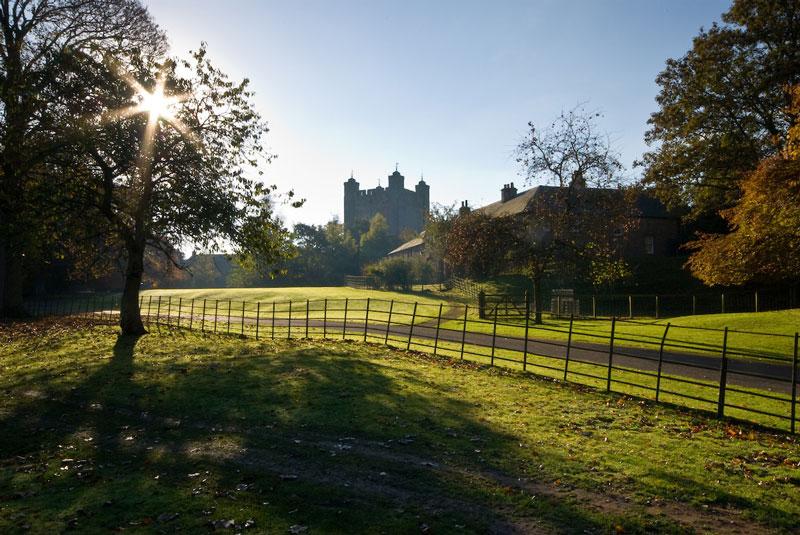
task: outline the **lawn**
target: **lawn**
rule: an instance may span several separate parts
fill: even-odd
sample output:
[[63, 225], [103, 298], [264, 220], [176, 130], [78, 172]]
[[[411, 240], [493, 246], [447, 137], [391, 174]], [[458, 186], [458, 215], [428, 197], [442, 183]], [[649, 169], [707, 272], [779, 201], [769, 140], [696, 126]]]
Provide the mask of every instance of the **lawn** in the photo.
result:
[[82, 532], [195, 531], [214, 527], [277, 533], [366, 532], [574, 532], [731, 531], [751, 533], [794, 530], [800, 518], [800, 446], [796, 438], [709, 419], [704, 415], [565, 385], [504, 369], [484, 367], [361, 343], [312, 340], [275, 342], [169, 329], [137, 339], [117, 337], [112, 326], [93, 326], [72, 320], [0, 327], [0, 437], [0, 531], [48, 533], [72, 529]]
[[[667, 350], [719, 355], [723, 344], [723, 329], [728, 326], [728, 355], [740, 357], [791, 360], [794, 346], [793, 334], [800, 330], [800, 309], [770, 312], [718, 314], [687, 316], [656, 320], [618, 320], [615, 326], [615, 346], [657, 348], [665, 332], [666, 324], [671, 323], [666, 343]], [[611, 321], [606, 319], [576, 319], [573, 323], [573, 341], [601, 344], [607, 344], [611, 333]], [[566, 341], [570, 322], [568, 318], [556, 319], [545, 315], [543, 325], [530, 324], [529, 337]], [[497, 327], [497, 336], [525, 337], [524, 318], [516, 319], [500, 318]], [[491, 318], [482, 320], [478, 317], [477, 310], [471, 307], [467, 328], [471, 332], [492, 333], [494, 326]], [[464, 319], [444, 322], [443, 327], [460, 330]]]

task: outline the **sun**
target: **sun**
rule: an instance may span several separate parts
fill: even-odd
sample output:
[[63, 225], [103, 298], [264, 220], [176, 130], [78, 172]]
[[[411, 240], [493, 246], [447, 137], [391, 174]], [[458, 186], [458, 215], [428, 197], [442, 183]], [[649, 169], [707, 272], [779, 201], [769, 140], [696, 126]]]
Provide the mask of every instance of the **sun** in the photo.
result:
[[164, 91], [164, 83], [163, 79], [158, 79], [153, 90], [149, 91], [137, 83], [134, 87], [136, 94], [135, 98], [139, 101], [136, 107], [136, 112], [141, 113], [147, 113], [149, 116], [149, 122], [153, 123], [161, 119], [163, 119], [171, 123], [176, 123], [175, 113], [180, 103], [183, 99], [179, 96], [171, 95], [166, 95]]

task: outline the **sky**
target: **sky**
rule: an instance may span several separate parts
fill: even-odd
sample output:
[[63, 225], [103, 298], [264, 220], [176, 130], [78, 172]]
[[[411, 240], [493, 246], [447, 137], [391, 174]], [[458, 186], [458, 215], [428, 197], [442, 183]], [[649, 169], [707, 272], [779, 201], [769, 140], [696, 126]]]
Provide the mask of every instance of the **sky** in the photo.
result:
[[647, 148], [643, 140], [650, 114], [656, 110], [657, 76], [668, 58], [683, 56], [701, 27], [707, 27], [729, 8], [730, 1], [706, 0], [497, 0], [359, 1], [249, 0], [147, 0], [150, 12], [169, 37], [173, 55], [182, 56], [206, 41], [210, 58], [234, 79], [250, 78], [257, 108], [269, 124], [268, 147], [277, 157], [265, 169], [266, 181], [307, 200], [302, 208], [279, 207], [287, 223], [321, 224], [343, 214], [343, 183], [352, 173], [363, 189], [386, 184], [397, 163], [409, 189], [423, 176], [430, 186], [431, 202], [448, 205], [466, 200], [475, 207], [499, 200], [501, 185], [513, 181], [521, 189], [526, 187], [513, 153], [531, 121], [543, 125], [578, 105], [602, 112], [598, 127], [608, 134], [632, 181], [641, 172], [632, 165]]

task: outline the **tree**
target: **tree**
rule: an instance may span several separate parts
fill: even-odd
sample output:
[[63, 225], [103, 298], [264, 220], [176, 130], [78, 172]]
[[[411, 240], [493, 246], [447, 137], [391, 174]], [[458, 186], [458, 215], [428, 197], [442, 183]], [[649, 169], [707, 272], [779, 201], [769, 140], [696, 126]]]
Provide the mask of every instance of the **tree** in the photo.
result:
[[512, 231], [511, 220], [504, 218], [496, 218], [490, 217], [480, 212], [474, 212], [460, 215], [454, 219], [447, 235], [444, 259], [460, 274], [479, 279], [490, 277], [499, 273], [508, 267], [506, 257], [514, 239]]
[[70, 132], [55, 119], [61, 115], [54, 108], [58, 105], [64, 64], [74, 53], [114, 53], [138, 48], [149, 52], [165, 50], [166, 42], [144, 7], [136, 0], [6, 0], [0, 3], [0, 131], [0, 295], [0, 313], [8, 315], [22, 314], [22, 293], [25, 259], [30, 259], [51, 242], [43, 228], [42, 201], [52, 201], [52, 206], [58, 206], [62, 192], [51, 188], [51, 182], [46, 179], [46, 161], [69, 143]]
[[369, 228], [366, 233], [362, 234], [360, 240], [360, 260], [367, 263], [373, 262], [383, 257], [395, 247], [398, 245], [398, 240], [390, 234], [388, 223], [382, 214], [376, 213], [370, 221]]
[[528, 183], [542, 183], [523, 216], [515, 218], [511, 229], [514, 246], [511, 250], [512, 261], [532, 278], [534, 293], [535, 323], [541, 323], [542, 295], [541, 287], [543, 276], [557, 264], [560, 270], [583, 269], [592, 280], [602, 280], [616, 272], [607, 268], [624, 264], [619, 252], [626, 231], [634, 222], [633, 193], [623, 189], [619, 176], [622, 167], [606, 136], [599, 134], [596, 122], [599, 113], [590, 113], [580, 106], [570, 111], [563, 113], [546, 128], [540, 129], [529, 122], [529, 133], [517, 147], [517, 160]]
[[781, 152], [790, 118], [786, 111], [785, 85], [800, 83], [800, 4], [793, 0], [735, 0], [730, 10], [722, 15], [723, 23], [701, 31], [684, 57], [669, 60], [656, 80], [661, 88], [657, 100], [660, 109], [651, 115], [645, 140], [653, 149], [643, 155], [644, 184], [655, 188], [656, 194], [670, 207], [691, 205], [693, 218], [716, 213], [721, 209], [732, 206], [741, 195], [740, 181], [757, 167], [760, 161]]
[[75, 85], [76, 104], [95, 119], [81, 122], [82, 136], [79, 149], [61, 162], [65, 182], [79, 185], [78, 201], [83, 218], [104, 222], [105, 239], [117, 246], [125, 261], [125, 282], [121, 304], [120, 324], [123, 334], [145, 333], [139, 312], [138, 297], [144, 269], [143, 258], [147, 248], [154, 248], [169, 256], [181, 243], [192, 243], [209, 252], [228, 250], [248, 269], [269, 269], [290, 252], [289, 233], [274, 215], [270, 195], [275, 189], [261, 184], [257, 167], [271, 158], [260, 145], [268, 129], [253, 105], [247, 79], [236, 84], [209, 62], [204, 45], [187, 60], [158, 62], [135, 53], [115, 57], [113, 63], [96, 61], [91, 56], [76, 57], [72, 75], [67, 82]]
[[453, 206], [447, 206], [438, 204], [434, 204], [429, 213], [425, 224], [424, 237], [425, 252], [431, 262], [435, 264], [440, 280], [444, 279], [445, 273], [445, 260], [448, 238], [449, 233], [457, 216], [457, 213]]
[[797, 282], [800, 268], [800, 153], [800, 85], [792, 89], [793, 104], [788, 111], [796, 123], [788, 130], [786, 147], [783, 153], [768, 158], [741, 183], [742, 195], [736, 205], [720, 212], [731, 231], [727, 234], [702, 234], [687, 246], [694, 251], [687, 264], [693, 275], [709, 285], [740, 285], [752, 282], [766, 283]]

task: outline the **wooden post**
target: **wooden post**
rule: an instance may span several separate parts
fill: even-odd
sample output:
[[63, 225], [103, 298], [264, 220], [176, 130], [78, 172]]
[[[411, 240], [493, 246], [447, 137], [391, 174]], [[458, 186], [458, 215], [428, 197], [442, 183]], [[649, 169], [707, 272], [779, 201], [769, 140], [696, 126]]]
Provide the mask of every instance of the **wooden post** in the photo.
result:
[[497, 311], [495, 307], [494, 321], [493, 322], [492, 344], [491, 349], [490, 366], [494, 365], [495, 350], [496, 344], [496, 338], [497, 316]]
[[227, 328], [227, 334], [230, 334], [231, 320], [231, 312], [232, 302], [230, 299], [228, 302]]
[[529, 330], [530, 308], [530, 296], [526, 289], [525, 296], [525, 327], [524, 336], [523, 359], [523, 371], [526, 371], [527, 367], [528, 346]]
[[594, 294], [592, 297], [592, 314], [594, 319], [597, 319], [596, 300], [596, 296]]
[[201, 332], [205, 332], [206, 306], [207, 308], [207, 299], [203, 299], [202, 313], [201, 328]]
[[242, 302], [241, 321], [241, 335], [244, 336], [245, 313], [245, 308], [246, 302], [244, 301]]
[[325, 298], [324, 301], [324, 306], [323, 325], [323, 339], [327, 339], [327, 298]]
[[754, 310], [755, 312], [759, 312], [759, 296], [758, 291], [755, 291], [754, 294]]
[[571, 348], [571, 341], [573, 330], [574, 314], [571, 314], [570, 319], [568, 338], [567, 346], [565, 356], [565, 365], [563, 381], [566, 382], [568, 373], [568, 366], [570, 358]]
[[661, 341], [659, 351], [658, 364], [657, 373], [656, 396], [656, 401], [659, 402], [660, 392], [660, 385], [662, 374], [663, 355], [664, 351], [665, 343], [670, 327], [670, 323], [668, 322], [665, 328]]
[[370, 303], [370, 298], [367, 298], [365, 314], [364, 330], [363, 335], [363, 341], [365, 342], [367, 341], [368, 331], [368, 322]]
[[633, 319], [633, 304], [632, 295], [629, 295], [628, 297], [629, 319]]
[[417, 306], [417, 302], [414, 303], [414, 304], [411, 323], [409, 328], [409, 332], [407, 346], [407, 350], [409, 350], [411, 345], [412, 338], [414, 325], [416, 316]]
[[610, 339], [608, 360], [607, 381], [607, 391], [611, 391], [611, 381], [612, 373], [613, 357], [614, 341], [616, 320], [616, 316], [613, 316], [612, 319], [611, 332]]
[[256, 320], [255, 337], [257, 341], [259, 338], [260, 316], [260, 302], [257, 302], [257, 311]]
[[696, 296], [694, 295], [692, 295], [692, 315], [696, 315]]
[[271, 324], [271, 338], [274, 339], [275, 337], [275, 322], [276, 304], [274, 300], [272, 303]]
[[725, 295], [723, 292], [721, 295], [721, 313], [724, 314], [725, 312]]
[[171, 325], [171, 296], [168, 296], [167, 310], [167, 314], [166, 323], [169, 328]]
[[480, 290], [478, 294], [478, 299], [479, 319], [485, 319], [486, 295], [484, 290]]
[[720, 380], [719, 395], [717, 411], [717, 417], [721, 419], [724, 415], [725, 398], [727, 377], [727, 347], [728, 329], [726, 326], [724, 330], [722, 357], [720, 375]]
[[182, 305], [182, 297], [179, 297], [178, 310], [177, 322], [176, 326], [179, 330], [180, 326], [181, 319]]
[[289, 300], [288, 319], [287, 339], [291, 339], [291, 335], [292, 313], [292, 300]]
[[797, 385], [798, 379], [797, 375], [798, 371], [798, 334], [796, 331], [794, 339], [793, 361], [792, 366], [792, 382], [791, 391], [792, 395], [791, 406], [791, 433], [794, 434], [796, 430], [796, 416], [797, 394]]
[[159, 294], [157, 304], [157, 314], [156, 323], [160, 331], [160, 317], [161, 301], [161, 297]]
[[349, 298], [346, 298], [345, 301], [344, 314], [344, 318], [342, 328], [342, 339], [346, 339], [346, 332], [347, 320], [348, 308]]
[[440, 329], [441, 318], [443, 305], [444, 304], [440, 303], [438, 313], [436, 331], [435, 333], [434, 352], [435, 357], [437, 354]]
[[305, 333], [305, 338], [308, 339], [309, 337], [309, 324], [310, 306], [310, 301], [308, 298], [306, 301], [306, 312]]
[[192, 297], [190, 311], [189, 326], [189, 330], [191, 330], [192, 329], [193, 321], [194, 307], [195, 299], [193, 298]]
[[657, 294], [655, 297], [655, 318], [658, 319], [659, 319], [659, 297]]
[[149, 328], [151, 321], [152, 298], [152, 295], [150, 295], [148, 300], [147, 317], [147, 324]]
[[461, 344], [460, 355], [460, 359], [463, 360], [464, 359], [465, 337], [467, 328], [468, 316], [468, 305], [465, 304], [465, 310], [463, 323], [462, 330]]
[[213, 329], [215, 334], [217, 332], [218, 312], [218, 308], [219, 300], [215, 300], [214, 319], [214, 324]]
[[389, 331], [390, 333], [392, 315], [393, 313], [393, 308], [394, 300], [392, 299], [390, 303], [390, 308], [388, 316], [384, 343], [388, 346]]

